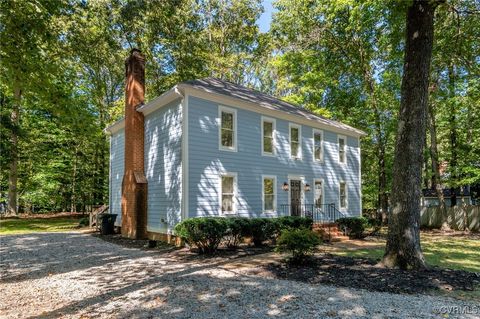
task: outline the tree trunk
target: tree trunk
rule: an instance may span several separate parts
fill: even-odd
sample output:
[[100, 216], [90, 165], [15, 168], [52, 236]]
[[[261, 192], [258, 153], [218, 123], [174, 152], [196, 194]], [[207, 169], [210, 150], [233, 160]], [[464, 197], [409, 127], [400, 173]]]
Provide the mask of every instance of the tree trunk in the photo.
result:
[[447, 230], [450, 228], [448, 224], [447, 217], [447, 211], [445, 205], [445, 200], [443, 195], [443, 191], [441, 182], [440, 167], [438, 161], [438, 153], [437, 140], [436, 125], [434, 107], [430, 102], [428, 110], [428, 122], [430, 137], [430, 152], [432, 167], [432, 186], [436, 191], [437, 197], [439, 201], [439, 207], [441, 212], [442, 220], [442, 229]]
[[11, 115], [11, 120], [13, 128], [11, 132], [11, 160], [9, 168], [8, 198], [7, 213], [9, 215], [17, 215], [17, 193], [18, 171], [18, 134], [20, 115], [21, 96], [22, 94], [20, 87], [17, 84], [14, 88], [14, 98], [13, 109]]
[[386, 249], [382, 264], [387, 267], [399, 267], [403, 269], [420, 269], [426, 267], [420, 244], [419, 222], [420, 216], [420, 203], [422, 179], [423, 152], [425, 145], [428, 98], [429, 72], [432, 52], [435, 4], [430, 1], [416, 1], [408, 8], [406, 24], [406, 39], [403, 74], [401, 92], [401, 101], [398, 122], [393, 170], [393, 179], [391, 203], [392, 207], [388, 221], [388, 233]]
[[[387, 138], [382, 128], [381, 114], [377, 103], [375, 85], [374, 79], [370, 67], [370, 63], [366, 64], [363, 58], [361, 60], [364, 65], [366, 65], [364, 72], [364, 76], [367, 86], [367, 91], [368, 91], [375, 116], [375, 131], [377, 143], [378, 165], [378, 196], [377, 211], [379, 219], [380, 219], [384, 225], [387, 221], [388, 202], [387, 193], [387, 182], [385, 158], [386, 156], [386, 144]], [[363, 54], [360, 55], [363, 57]]]
[[456, 103], [454, 102], [455, 94], [455, 70], [453, 65], [451, 64], [448, 69], [449, 85], [449, 94], [451, 106], [450, 113], [450, 140], [451, 156], [449, 165], [451, 174], [451, 199], [450, 206], [452, 207], [456, 206], [457, 202], [456, 195], [456, 191], [459, 185], [457, 185], [458, 178], [457, 163], [457, 141], [456, 118]]
[[387, 224], [388, 203], [387, 192], [386, 193], [387, 187], [387, 182], [385, 162], [385, 144], [383, 141], [379, 141], [380, 145], [379, 144], [378, 162], [379, 168], [378, 193], [378, 206], [380, 210], [382, 224]]

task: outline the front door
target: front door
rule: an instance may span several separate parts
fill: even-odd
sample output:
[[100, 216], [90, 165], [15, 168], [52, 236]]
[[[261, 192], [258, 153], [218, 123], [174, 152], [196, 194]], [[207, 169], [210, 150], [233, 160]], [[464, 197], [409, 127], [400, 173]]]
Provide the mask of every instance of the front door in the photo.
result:
[[291, 207], [290, 211], [292, 216], [301, 216], [301, 181], [299, 180], [290, 180], [290, 201]]

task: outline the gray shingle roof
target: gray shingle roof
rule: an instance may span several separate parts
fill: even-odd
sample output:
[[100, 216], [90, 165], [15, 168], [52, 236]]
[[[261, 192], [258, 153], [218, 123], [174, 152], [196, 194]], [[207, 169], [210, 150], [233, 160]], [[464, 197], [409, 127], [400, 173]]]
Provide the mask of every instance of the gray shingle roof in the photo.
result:
[[257, 104], [265, 108], [303, 117], [307, 119], [316, 121], [329, 126], [337, 127], [337, 128], [351, 131], [361, 135], [367, 135], [362, 131], [337, 121], [325, 118], [294, 104], [291, 104], [269, 95], [237, 84], [211, 77], [188, 81], [182, 83], [197, 89], [224, 95], [243, 100], [249, 102]]

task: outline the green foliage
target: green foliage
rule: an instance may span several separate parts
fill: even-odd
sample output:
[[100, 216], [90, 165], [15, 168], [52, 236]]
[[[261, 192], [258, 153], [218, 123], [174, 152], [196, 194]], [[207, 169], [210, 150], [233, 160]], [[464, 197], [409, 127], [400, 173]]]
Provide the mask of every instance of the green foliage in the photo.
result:
[[227, 226], [227, 231], [224, 238], [225, 245], [230, 248], [236, 248], [241, 242], [245, 235], [249, 233], [250, 224], [250, 220], [248, 218], [234, 217], [225, 219]]
[[287, 252], [292, 254], [291, 262], [296, 263], [300, 263], [304, 262], [309, 255], [313, 254], [317, 246], [321, 244], [321, 240], [319, 236], [314, 232], [308, 229], [302, 228], [297, 229], [285, 229], [281, 234], [277, 241], [276, 252]]
[[254, 218], [249, 220], [248, 228], [245, 235], [252, 237], [253, 244], [257, 247], [262, 246], [264, 242], [271, 239], [275, 236], [277, 228], [277, 223], [276, 219], [270, 218]]
[[277, 218], [276, 222], [280, 231], [282, 231], [286, 229], [297, 229], [299, 228], [312, 229], [313, 221], [311, 218], [296, 216], [284, 216]]
[[90, 222], [89, 221], [89, 217], [84, 217], [80, 219], [79, 222], [79, 226], [81, 227], [85, 227], [89, 226]]
[[189, 245], [197, 247], [201, 253], [214, 253], [217, 249], [222, 240], [227, 234], [228, 226], [225, 218], [200, 217], [198, 218], [193, 218], [185, 220], [175, 226], [175, 234], [187, 242]]
[[361, 239], [365, 237], [365, 229], [369, 226], [369, 222], [367, 218], [363, 217], [347, 217], [345, 218], [341, 218], [336, 221], [336, 222], [340, 227], [341, 229], [345, 229], [347, 233], [350, 238], [359, 239]]
[[[207, 76], [215, 76], [265, 91], [326, 117], [345, 122], [366, 131], [369, 135], [362, 139], [362, 206], [372, 210], [378, 206], [379, 195], [390, 188], [397, 111], [399, 102], [404, 41], [405, 3], [387, 5], [377, 2], [279, 0], [274, 3], [275, 11], [270, 33], [261, 34], [255, 24], [263, 9], [260, 0], [219, 1], [114, 1], [13, 0], [0, 2], [0, 197], [5, 199], [11, 164], [18, 160], [18, 202], [22, 211], [85, 210], [87, 206], [106, 203], [108, 195], [108, 139], [103, 132], [104, 127], [122, 117], [124, 105], [124, 60], [132, 47], [139, 47], [147, 57], [146, 80], [148, 101], [179, 82]], [[480, 184], [480, 111], [479, 24], [476, 1], [452, 0], [437, 9], [432, 63], [430, 99], [436, 122], [439, 162], [449, 162], [441, 183], [449, 187]], [[427, 148], [424, 177], [425, 185], [431, 185], [431, 153]]]

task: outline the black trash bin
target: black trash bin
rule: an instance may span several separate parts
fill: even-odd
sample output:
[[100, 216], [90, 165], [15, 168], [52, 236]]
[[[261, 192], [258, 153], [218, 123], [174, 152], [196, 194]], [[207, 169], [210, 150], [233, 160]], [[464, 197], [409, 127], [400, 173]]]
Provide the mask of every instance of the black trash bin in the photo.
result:
[[101, 221], [100, 226], [101, 224], [101, 234], [104, 235], [114, 234], [114, 225], [117, 215], [118, 214], [102, 214], [98, 217]]

